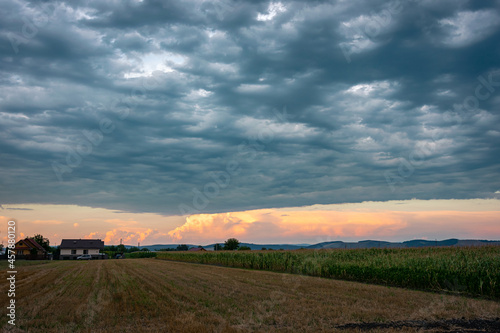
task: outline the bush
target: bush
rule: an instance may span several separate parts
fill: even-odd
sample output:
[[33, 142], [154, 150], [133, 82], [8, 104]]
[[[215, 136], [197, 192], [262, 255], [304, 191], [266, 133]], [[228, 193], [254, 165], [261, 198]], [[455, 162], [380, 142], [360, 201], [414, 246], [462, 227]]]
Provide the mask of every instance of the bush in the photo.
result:
[[149, 258], [156, 257], [158, 253], [154, 252], [145, 252], [141, 251], [141, 252], [128, 253], [126, 254], [126, 258]]

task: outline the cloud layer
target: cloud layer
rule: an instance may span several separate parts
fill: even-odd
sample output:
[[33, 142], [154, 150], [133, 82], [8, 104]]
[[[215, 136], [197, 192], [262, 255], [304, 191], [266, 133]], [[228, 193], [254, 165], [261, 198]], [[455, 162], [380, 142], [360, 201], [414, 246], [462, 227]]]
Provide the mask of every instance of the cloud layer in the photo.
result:
[[[140, 1], [30, 2], [6, 0], [0, 10], [0, 203], [74, 204], [137, 212], [154, 212], [165, 214], [209, 213], [370, 200], [477, 198], [498, 197], [500, 143], [500, 51], [498, 47], [500, 7], [499, 1], [278, 1]], [[240, 218], [217, 216], [214, 221]], [[188, 223], [178, 234], [191, 230]]]

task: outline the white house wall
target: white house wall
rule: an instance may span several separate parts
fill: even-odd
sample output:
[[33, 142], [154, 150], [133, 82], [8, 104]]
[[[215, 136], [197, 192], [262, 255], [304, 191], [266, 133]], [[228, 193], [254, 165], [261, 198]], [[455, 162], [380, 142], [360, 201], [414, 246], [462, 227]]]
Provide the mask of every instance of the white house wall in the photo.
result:
[[[60, 255], [72, 255], [72, 249], [61, 249]], [[88, 254], [94, 255], [99, 254], [99, 249], [88, 249]], [[84, 249], [76, 249], [76, 255], [83, 255], [84, 253]], [[74, 253], [73, 255], [75, 255]]]

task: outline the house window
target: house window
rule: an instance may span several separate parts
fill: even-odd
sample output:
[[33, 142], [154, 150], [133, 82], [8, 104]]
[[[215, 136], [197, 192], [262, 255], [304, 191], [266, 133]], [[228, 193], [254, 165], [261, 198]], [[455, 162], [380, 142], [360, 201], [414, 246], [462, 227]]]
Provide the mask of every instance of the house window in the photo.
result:
[[76, 250], [71, 250], [71, 254], [73, 255], [76, 254]]
[[83, 254], [88, 254], [88, 250], [83, 250]]

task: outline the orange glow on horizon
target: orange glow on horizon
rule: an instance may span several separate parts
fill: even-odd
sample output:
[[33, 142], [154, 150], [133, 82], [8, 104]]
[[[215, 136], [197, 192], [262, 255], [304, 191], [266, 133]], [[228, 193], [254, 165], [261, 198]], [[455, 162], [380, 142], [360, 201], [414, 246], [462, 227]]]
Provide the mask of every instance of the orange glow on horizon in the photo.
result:
[[[191, 240], [211, 242], [224, 240], [230, 237], [239, 236], [243, 239], [265, 239], [269, 242], [291, 239], [307, 239], [311, 242], [322, 242], [324, 238], [371, 239], [378, 239], [385, 240], [399, 238], [412, 239], [416, 237], [429, 237], [424, 234], [439, 234], [448, 233], [447, 238], [457, 237], [464, 238], [466, 234], [473, 238], [480, 237], [485, 238], [500, 237], [499, 211], [475, 212], [437, 211], [404, 212], [384, 211], [371, 212], [315, 211], [297, 211], [284, 215], [280, 211], [267, 209], [253, 211], [194, 215], [187, 217], [185, 224], [170, 231], [168, 235], [177, 241], [186, 240]], [[488, 229], [488, 233], [481, 232]]]
[[[50, 239], [52, 245], [59, 245], [61, 238], [99, 238], [104, 240], [106, 244], [119, 244], [121, 238], [125, 244], [136, 245], [139, 241], [142, 245], [161, 244], [206, 244], [221, 242], [230, 237], [237, 237], [241, 242], [262, 243], [316, 243], [335, 240], [354, 241], [368, 239], [403, 241], [417, 238], [438, 239], [454, 238], [469, 239], [500, 239], [500, 201], [495, 199], [476, 199], [472, 200], [411, 200], [396, 202], [370, 202], [355, 204], [319, 205], [304, 207], [272, 209], [261, 209], [248, 211], [193, 215], [185, 217], [179, 216], [166, 216], [148, 213], [131, 213], [77, 206], [33, 205], [22, 205], [25, 210], [16, 210], [18, 236], [25, 235], [30, 236], [39, 233]], [[6, 222], [13, 217], [0, 216], [6, 231]], [[6, 232], [1, 234], [3, 244], [7, 244]]]

